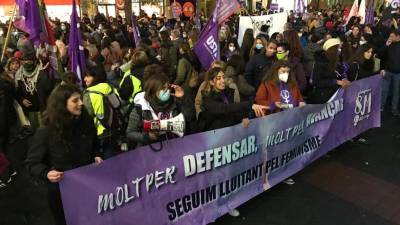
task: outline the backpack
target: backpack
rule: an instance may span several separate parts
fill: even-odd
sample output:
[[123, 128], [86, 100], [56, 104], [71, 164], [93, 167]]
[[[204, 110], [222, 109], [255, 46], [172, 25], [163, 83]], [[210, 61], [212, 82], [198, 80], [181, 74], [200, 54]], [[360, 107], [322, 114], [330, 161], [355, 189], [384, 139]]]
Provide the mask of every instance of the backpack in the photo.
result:
[[95, 114], [96, 118], [100, 121], [101, 125], [105, 127], [108, 133], [109, 134], [116, 137], [124, 137], [126, 129], [128, 124], [129, 116], [129, 112], [128, 107], [124, 105], [118, 94], [114, 91], [114, 87], [111, 86], [112, 90], [109, 94], [104, 94], [100, 92], [96, 91], [87, 91], [88, 93], [92, 93], [101, 95], [103, 100], [104, 110], [104, 115], [101, 119]]

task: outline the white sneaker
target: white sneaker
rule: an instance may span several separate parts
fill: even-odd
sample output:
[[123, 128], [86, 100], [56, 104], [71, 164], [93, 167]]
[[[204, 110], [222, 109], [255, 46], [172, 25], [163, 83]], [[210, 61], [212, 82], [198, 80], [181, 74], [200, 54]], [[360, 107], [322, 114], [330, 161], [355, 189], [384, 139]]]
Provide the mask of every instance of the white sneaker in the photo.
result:
[[235, 209], [231, 210], [227, 213], [231, 216], [234, 217], [238, 217], [240, 214], [239, 210]]
[[289, 178], [283, 181], [283, 182], [288, 185], [292, 185], [296, 183], [295, 182], [292, 178]]

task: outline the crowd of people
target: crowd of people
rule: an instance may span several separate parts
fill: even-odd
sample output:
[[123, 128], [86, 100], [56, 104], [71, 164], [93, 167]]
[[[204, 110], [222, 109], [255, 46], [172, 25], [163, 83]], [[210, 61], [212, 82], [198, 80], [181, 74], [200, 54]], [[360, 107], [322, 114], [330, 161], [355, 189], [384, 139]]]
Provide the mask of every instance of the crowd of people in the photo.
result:
[[[354, 81], [378, 74], [384, 76], [381, 111], [389, 109], [394, 116], [399, 116], [400, 74], [400, 32], [397, 26], [399, 19], [397, 11], [389, 18], [376, 14], [374, 24], [361, 24], [357, 16], [345, 21], [343, 8], [339, 7], [320, 11], [310, 10], [304, 14], [290, 13], [283, 32], [269, 35], [269, 26], [264, 24], [258, 34], [253, 28], [245, 31], [241, 46], [238, 45], [237, 35], [239, 30], [238, 15], [233, 15], [222, 24], [219, 30], [219, 39], [221, 60], [216, 60], [208, 70], [203, 69], [199, 59], [192, 50], [198, 40], [200, 28], [192, 18], [170, 19], [142, 14], [137, 18], [140, 40], [135, 44], [131, 25], [121, 16], [106, 18], [102, 13], [91, 19], [84, 15], [80, 24], [86, 59], [86, 69], [81, 77], [71, 71], [68, 51], [69, 23], [52, 20], [52, 27], [56, 38], [57, 58], [43, 45], [33, 47], [28, 34], [15, 30], [5, 50], [5, 57], [1, 63], [0, 94], [0, 194], [10, 198], [20, 198], [25, 195], [12, 189], [14, 181], [25, 171], [35, 180], [40, 180], [47, 185], [49, 204], [57, 224], [65, 224], [58, 184], [64, 171], [93, 163], [97, 163], [126, 151], [132, 151], [141, 146], [150, 145], [154, 151], [162, 150], [157, 144], [179, 136], [169, 131], [144, 130], [143, 125], [145, 121], [170, 119], [183, 113], [185, 121], [185, 135], [217, 129], [242, 123], [246, 128], [251, 123], [251, 119], [310, 104], [325, 103], [340, 88], [348, 88]], [[28, 212], [24, 211], [18, 215], [28, 221]], [[0, 32], [1, 41], [7, 35], [4, 27]], [[366, 143], [365, 137], [359, 136], [354, 141]], [[200, 20], [202, 27], [208, 20], [201, 15]], [[293, 179], [287, 179], [286, 184], [294, 184]], [[237, 216], [239, 212], [232, 209], [231, 214]], [[386, 107], [387, 99], [391, 99], [391, 104]]]

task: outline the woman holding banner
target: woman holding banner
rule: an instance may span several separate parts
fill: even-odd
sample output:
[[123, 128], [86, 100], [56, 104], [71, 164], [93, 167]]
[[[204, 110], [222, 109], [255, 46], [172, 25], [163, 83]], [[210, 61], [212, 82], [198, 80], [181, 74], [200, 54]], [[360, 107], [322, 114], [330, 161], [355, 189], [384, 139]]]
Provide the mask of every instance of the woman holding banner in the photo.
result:
[[266, 74], [262, 82], [257, 91], [255, 100], [257, 104], [268, 106], [271, 113], [275, 113], [281, 111], [291, 108], [304, 106], [305, 104], [299, 88], [297, 84], [295, 75], [291, 69], [290, 63], [286, 61], [277, 61]]
[[346, 73], [342, 69], [339, 56], [341, 51], [340, 49], [341, 45], [340, 39], [332, 38], [326, 41], [323, 46], [323, 51], [317, 51], [314, 56], [315, 60], [315, 64], [310, 78], [310, 82], [313, 87], [309, 97], [311, 103], [316, 104], [321, 104], [326, 103], [337, 90], [340, 87], [346, 88], [351, 84], [347, 77]]
[[82, 99], [81, 92], [78, 87], [70, 84], [65, 84], [58, 87], [52, 92], [49, 98], [43, 121], [43, 126], [38, 129], [33, 139], [32, 144], [28, 152], [26, 162], [28, 171], [33, 175], [39, 178], [46, 180], [48, 184], [48, 195], [49, 205], [55, 219], [57, 225], [61, 225], [66, 224], [65, 221], [58, 183], [63, 178], [63, 172], [69, 170], [95, 162], [99, 164], [102, 160], [98, 151], [98, 143], [96, 130], [92, 119], [84, 109]]
[[[230, 88], [226, 88], [224, 77], [225, 77], [224, 71], [220, 68], [213, 68], [208, 73], [205, 89], [202, 91], [203, 99], [203, 105], [202, 103], [204, 124], [205, 124], [204, 130], [212, 130], [235, 125], [242, 122], [245, 127], [248, 127], [249, 123], [248, 117], [252, 109], [258, 118], [259, 117], [264, 116], [264, 111], [266, 111], [268, 107], [254, 104], [250, 101], [238, 102], [234, 102], [234, 94], [235, 90]], [[233, 209], [229, 211], [230, 216], [236, 217], [240, 215], [240, 213], [237, 209]]]
[[[260, 86], [257, 91], [255, 100], [257, 104], [268, 106], [271, 113], [273, 113], [285, 110], [296, 107], [301, 107], [306, 106], [302, 96], [299, 88], [297, 84], [295, 75], [291, 69], [290, 63], [286, 61], [277, 61], [266, 74]], [[283, 182], [289, 185], [291, 185], [295, 183], [292, 178], [288, 178]]]

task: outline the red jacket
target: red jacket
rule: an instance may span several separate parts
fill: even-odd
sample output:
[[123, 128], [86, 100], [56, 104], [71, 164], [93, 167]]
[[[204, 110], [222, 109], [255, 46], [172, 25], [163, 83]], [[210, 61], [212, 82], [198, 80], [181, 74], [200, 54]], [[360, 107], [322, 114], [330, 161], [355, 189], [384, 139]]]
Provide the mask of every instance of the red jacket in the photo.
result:
[[[270, 108], [270, 112], [273, 113], [281, 111], [281, 109], [280, 109], [275, 106], [275, 102], [281, 102], [280, 92], [280, 88], [279, 83], [271, 81], [266, 81], [268, 82], [265, 82], [260, 85], [256, 94], [255, 100], [256, 104], [262, 105], [271, 107]], [[295, 107], [297, 107], [298, 106], [300, 102], [304, 102], [301, 94], [300, 90], [296, 84], [293, 88], [289, 88], [294, 101]]]

